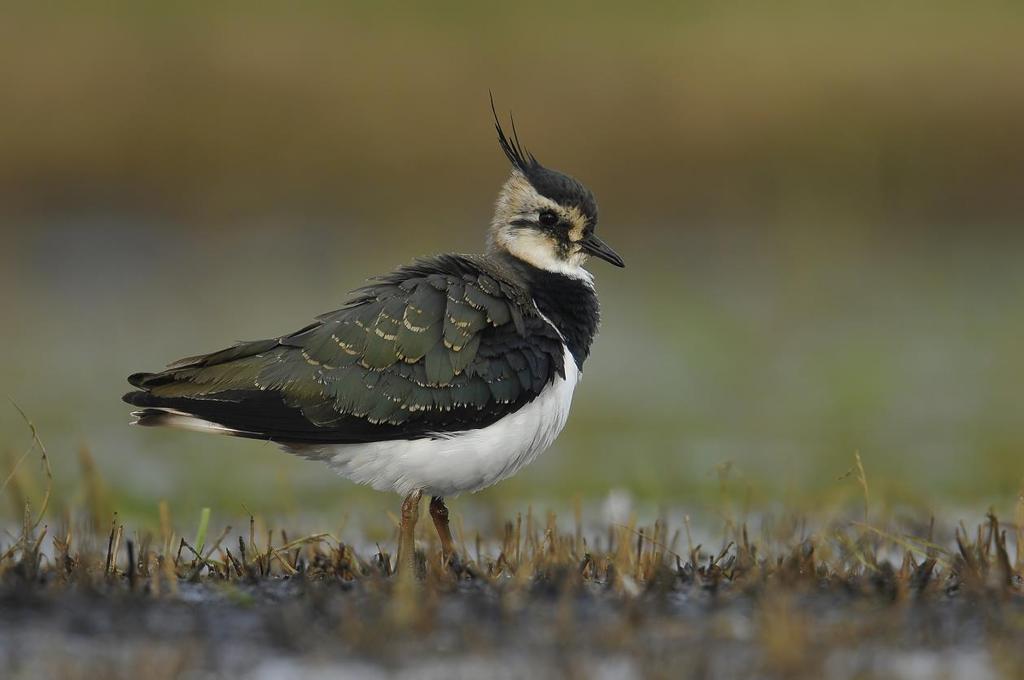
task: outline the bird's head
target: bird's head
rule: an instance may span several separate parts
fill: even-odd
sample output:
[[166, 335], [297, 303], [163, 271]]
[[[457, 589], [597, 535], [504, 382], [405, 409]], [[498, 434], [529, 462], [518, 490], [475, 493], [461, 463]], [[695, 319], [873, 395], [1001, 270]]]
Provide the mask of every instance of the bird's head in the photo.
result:
[[622, 258], [595, 234], [598, 217], [596, 200], [590, 190], [574, 178], [544, 166], [520, 144], [513, 120], [511, 138], [505, 135], [491, 101], [500, 146], [512, 165], [512, 174], [500, 191], [489, 233], [489, 245], [493, 249], [507, 252], [515, 257], [541, 269], [587, 280], [590, 275], [582, 268], [588, 257], [597, 257], [619, 267], [625, 267]]

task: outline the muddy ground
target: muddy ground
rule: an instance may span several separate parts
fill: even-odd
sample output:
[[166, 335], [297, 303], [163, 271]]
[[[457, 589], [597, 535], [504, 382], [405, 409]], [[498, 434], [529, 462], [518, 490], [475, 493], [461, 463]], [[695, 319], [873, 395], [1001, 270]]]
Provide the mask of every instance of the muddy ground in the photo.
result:
[[84, 587], [36, 587], [9, 577], [0, 598], [0, 660], [6, 678], [61, 678], [366, 677], [497, 678], [600, 677], [815, 677], [850, 678], [1019, 677], [1024, 667], [1024, 598], [1003, 592], [967, 593], [954, 585], [918, 593], [901, 593], [895, 580], [857, 583], [788, 584], [784, 589], [709, 583], [666, 572], [649, 584], [629, 584], [624, 591], [597, 580], [573, 583], [571, 576], [527, 583], [459, 580], [440, 588], [433, 583], [406, 584], [382, 578], [329, 582], [297, 577], [273, 577], [251, 582], [180, 582], [177, 591], [156, 597], [137, 586], [133, 593], [122, 577]]

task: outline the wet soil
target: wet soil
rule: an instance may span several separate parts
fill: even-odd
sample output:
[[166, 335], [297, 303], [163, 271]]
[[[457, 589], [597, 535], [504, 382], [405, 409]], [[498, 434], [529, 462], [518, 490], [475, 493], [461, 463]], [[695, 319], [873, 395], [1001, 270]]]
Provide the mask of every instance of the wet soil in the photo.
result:
[[179, 582], [177, 592], [158, 595], [129, 587], [123, 580], [65, 587], [7, 581], [0, 593], [0, 660], [5, 678], [101, 678], [316, 677], [626, 677], [902, 677], [1013, 677], [1024, 665], [1024, 598], [1002, 594], [982, 596], [954, 591], [904, 597], [879, 589], [872, 593], [824, 583], [808, 588], [733, 588], [727, 583], [713, 589], [672, 579], [627, 593], [592, 580], [570, 588], [540, 580], [524, 587], [464, 580], [445, 586], [400, 583], [395, 579], [368, 579], [347, 582], [278, 577], [250, 582]]

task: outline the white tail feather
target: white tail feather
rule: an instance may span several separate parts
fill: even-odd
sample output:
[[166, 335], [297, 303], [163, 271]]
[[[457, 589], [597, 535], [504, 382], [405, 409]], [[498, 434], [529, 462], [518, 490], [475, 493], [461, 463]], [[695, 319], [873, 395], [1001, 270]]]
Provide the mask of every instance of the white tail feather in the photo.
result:
[[209, 421], [184, 412], [173, 409], [156, 407], [132, 412], [132, 416], [137, 419], [130, 424], [146, 426], [162, 426], [198, 432], [234, 435], [239, 431], [220, 424]]

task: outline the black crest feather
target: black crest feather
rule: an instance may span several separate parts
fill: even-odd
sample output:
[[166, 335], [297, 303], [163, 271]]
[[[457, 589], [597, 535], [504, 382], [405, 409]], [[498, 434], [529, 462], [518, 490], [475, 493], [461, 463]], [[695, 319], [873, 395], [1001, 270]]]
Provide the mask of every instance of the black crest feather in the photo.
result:
[[510, 112], [510, 118], [512, 130], [512, 135], [510, 139], [504, 132], [494, 104], [493, 93], [489, 93], [492, 112], [496, 131], [498, 136], [499, 144], [511, 163], [524, 174], [528, 176], [542, 167], [535, 157], [525, 149], [519, 140], [514, 120]]
[[574, 205], [579, 207], [589, 219], [592, 225], [597, 223], [597, 205], [592, 193], [581, 183], [568, 175], [545, 167], [523, 146], [519, 140], [514, 120], [510, 115], [512, 134], [511, 138], [504, 132], [496, 110], [492, 93], [489, 93], [492, 112], [500, 146], [514, 168], [522, 173], [538, 193], [563, 205]]

